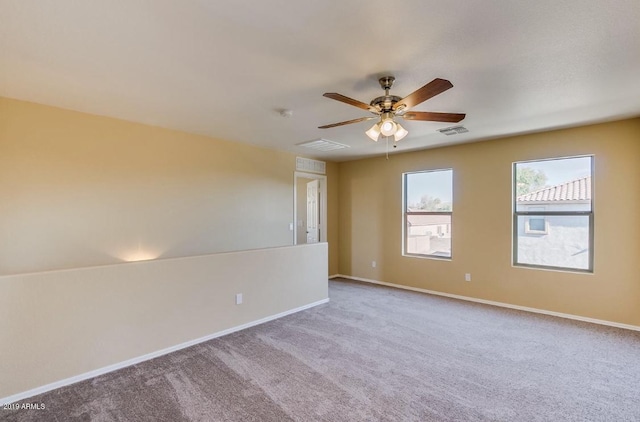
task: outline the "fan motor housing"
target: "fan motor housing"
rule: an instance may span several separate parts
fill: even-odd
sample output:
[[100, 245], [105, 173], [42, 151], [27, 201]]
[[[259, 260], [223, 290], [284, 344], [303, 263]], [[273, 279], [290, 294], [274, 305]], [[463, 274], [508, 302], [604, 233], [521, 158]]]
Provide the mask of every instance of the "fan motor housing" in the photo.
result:
[[393, 95], [387, 95], [381, 96], [376, 98], [371, 101], [370, 105], [375, 107], [381, 110], [383, 112], [392, 110], [392, 105], [401, 100], [401, 97]]

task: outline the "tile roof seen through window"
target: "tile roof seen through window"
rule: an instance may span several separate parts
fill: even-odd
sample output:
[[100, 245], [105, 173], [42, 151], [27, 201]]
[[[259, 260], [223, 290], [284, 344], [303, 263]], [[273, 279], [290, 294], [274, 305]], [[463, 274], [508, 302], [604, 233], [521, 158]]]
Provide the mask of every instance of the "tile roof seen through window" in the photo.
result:
[[591, 200], [591, 176], [587, 176], [582, 178], [570, 181], [557, 185], [540, 189], [517, 197], [517, 202], [531, 202], [572, 201]]

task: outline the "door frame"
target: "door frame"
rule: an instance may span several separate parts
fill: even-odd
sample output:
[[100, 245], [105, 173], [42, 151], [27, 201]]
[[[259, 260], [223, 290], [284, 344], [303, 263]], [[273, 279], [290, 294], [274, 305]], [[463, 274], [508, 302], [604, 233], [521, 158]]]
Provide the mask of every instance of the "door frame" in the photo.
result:
[[319, 181], [319, 206], [320, 216], [319, 220], [320, 228], [320, 234], [319, 243], [327, 242], [327, 176], [318, 174], [295, 171], [294, 174], [293, 199], [293, 245], [297, 245], [297, 235], [298, 231], [297, 222], [298, 221], [297, 204], [298, 199], [297, 194], [298, 180], [299, 178], [310, 179], [315, 179]]

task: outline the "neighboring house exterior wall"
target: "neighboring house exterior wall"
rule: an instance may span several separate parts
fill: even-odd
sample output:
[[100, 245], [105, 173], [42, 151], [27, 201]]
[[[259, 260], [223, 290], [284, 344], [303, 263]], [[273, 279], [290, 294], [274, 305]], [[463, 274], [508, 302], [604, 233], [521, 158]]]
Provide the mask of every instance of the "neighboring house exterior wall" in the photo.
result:
[[[589, 268], [589, 222], [587, 216], [520, 216], [517, 222], [518, 250], [518, 262], [522, 264], [536, 264], [542, 262], [549, 266], [570, 267], [584, 269]], [[580, 211], [589, 211], [591, 207], [591, 177], [584, 178], [549, 187], [518, 197], [516, 204], [516, 211], [543, 211], [547, 212]], [[580, 189], [566, 189], [570, 185], [579, 185]]]
[[407, 239], [407, 250], [411, 253], [430, 255], [436, 255], [440, 253], [447, 255], [446, 251], [450, 251], [451, 247], [451, 220], [450, 216], [436, 215], [413, 215], [408, 216]]

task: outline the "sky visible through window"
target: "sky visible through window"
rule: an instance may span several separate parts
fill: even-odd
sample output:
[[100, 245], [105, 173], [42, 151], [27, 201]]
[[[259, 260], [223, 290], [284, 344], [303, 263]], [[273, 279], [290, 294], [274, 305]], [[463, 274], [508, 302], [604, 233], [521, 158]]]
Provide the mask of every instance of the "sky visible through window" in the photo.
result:
[[439, 198], [444, 203], [452, 204], [452, 170], [436, 170], [407, 174], [407, 200], [408, 204], [415, 204], [419, 203], [425, 194], [433, 198]]
[[541, 161], [529, 162], [521, 162], [516, 164], [516, 169], [525, 168], [530, 168], [544, 172], [547, 177], [546, 182], [546, 186], [555, 186], [573, 180], [585, 177], [591, 174], [591, 157], [581, 157], [565, 159], [553, 159]]
[[[419, 203], [423, 195], [428, 195], [434, 198], [440, 198], [443, 203], [452, 203], [452, 170], [436, 170], [430, 171], [411, 173], [407, 175], [407, 200], [408, 204], [414, 204]], [[517, 169], [526, 167], [542, 171], [546, 176], [546, 186], [554, 186], [569, 181], [581, 178], [591, 174], [591, 156], [563, 159], [551, 159], [547, 160], [517, 163]]]

